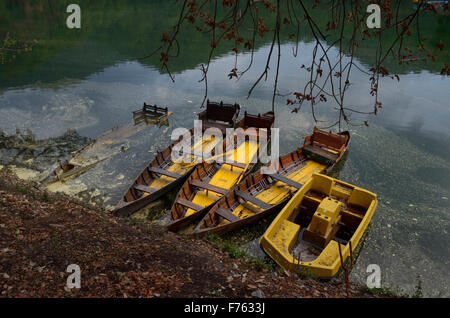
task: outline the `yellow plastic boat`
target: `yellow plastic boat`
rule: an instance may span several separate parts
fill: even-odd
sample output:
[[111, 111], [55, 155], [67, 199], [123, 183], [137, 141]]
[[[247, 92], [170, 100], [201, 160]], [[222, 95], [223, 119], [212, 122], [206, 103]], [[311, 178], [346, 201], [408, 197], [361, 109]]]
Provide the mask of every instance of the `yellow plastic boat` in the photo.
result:
[[372, 217], [377, 205], [377, 199], [376, 194], [355, 186], [321, 174], [314, 174], [292, 198], [273, 221], [260, 240], [260, 244], [268, 255], [276, 261], [279, 265], [288, 270], [297, 271], [306, 270], [320, 277], [329, 278], [335, 276], [341, 266], [341, 260], [339, 250], [340, 243], [343, 262], [350, 254], [350, 241], [353, 250], [356, 248]]

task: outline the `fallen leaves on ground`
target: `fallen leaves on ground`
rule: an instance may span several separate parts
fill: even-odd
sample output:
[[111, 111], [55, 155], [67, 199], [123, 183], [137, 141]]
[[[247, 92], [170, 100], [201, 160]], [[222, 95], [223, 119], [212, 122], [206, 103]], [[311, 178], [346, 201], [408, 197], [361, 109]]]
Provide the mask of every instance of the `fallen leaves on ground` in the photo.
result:
[[[87, 207], [82, 203], [62, 194], [48, 194], [36, 184], [26, 183], [0, 170], [0, 296], [5, 297], [251, 297], [256, 289], [261, 290], [266, 297], [346, 297], [345, 288], [342, 282], [322, 282], [309, 278], [301, 278], [292, 274], [288, 276], [280, 271], [256, 270], [243, 261], [230, 258], [227, 254], [205, 241], [167, 232], [160, 226], [149, 224], [132, 225], [103, 211]], [[81, 289], [69, 289], [66, 284], [69, 275], [66, 271], [69, 264], [78, 264], [81, 270]], [[351, 284], [350, 297], [376, 297], [357, 284]]]

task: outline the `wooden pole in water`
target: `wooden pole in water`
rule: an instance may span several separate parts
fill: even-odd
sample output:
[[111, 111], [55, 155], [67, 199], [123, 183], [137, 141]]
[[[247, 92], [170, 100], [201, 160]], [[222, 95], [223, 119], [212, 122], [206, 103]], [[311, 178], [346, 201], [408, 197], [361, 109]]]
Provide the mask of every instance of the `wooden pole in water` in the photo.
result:
[[351, 258], [351, 263], [350, 268], [352, 268], [354, 264], [354, 260], [353, 256], [352, 245], [351, 241], [349, 241], [350, 254]]
[[345, 280], [346, 288], [347, 298], [349, 295], [349, 284], [348, 273], [348, 269], [344, 264], [344, 262], [341, 249], [341, 244], [338, 240], [338, 245], [340, 258], [341, 266], [344, 271], [345, 276]]

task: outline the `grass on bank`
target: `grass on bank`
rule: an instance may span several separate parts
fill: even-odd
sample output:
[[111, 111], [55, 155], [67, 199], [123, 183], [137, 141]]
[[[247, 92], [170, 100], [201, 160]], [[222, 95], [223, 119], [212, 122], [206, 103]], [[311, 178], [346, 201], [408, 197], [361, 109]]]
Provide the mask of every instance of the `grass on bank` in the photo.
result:
[[238, 245], [234, 243], [230, 240], [223, 239], [218, 236], [214, 234], [209, 233], [203, 237], [204, 240], [212, 244], [217, 247], [223, 251], [227, 252], [231, 258], [240, 259], [244, 261], [250, 266], [255, 269], [259, 271], [266, 270], [271, 271], [275, 271], [280, 269], [278, 265], [270, 258], [266, 256], [257, 258], [251, 257], [247, 254], [247, 252]]
[[408, 294], [399, 287], [398, 286], [394, 289], [390, 287], [384, 286], [371, 288], [367, 288], [367, 292], [368, 291], [374, 294], [378, 294], [385, 295], [393, 297], [417, 298], [423, 298], [422, 281], [418, 275], [417, 280], [417, 284], [416, 284], [414, 293], [412, 295]]

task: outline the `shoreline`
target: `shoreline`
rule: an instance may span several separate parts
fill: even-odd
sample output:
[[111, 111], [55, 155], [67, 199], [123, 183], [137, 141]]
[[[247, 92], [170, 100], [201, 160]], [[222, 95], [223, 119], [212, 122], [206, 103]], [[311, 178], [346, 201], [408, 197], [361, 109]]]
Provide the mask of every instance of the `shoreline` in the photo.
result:
[[[194, 239], [181, 234], [166, 232], [164, 228], [155, 224], [132, 223], [130, 219], [118, 219], [102, 209], [89, 206], [64, 194], [47, 192], [35, 183], [21, 180], [2, 169], [0, 173], [0, 260], [0, 275], [1, 297], [196, 297], [279, 297], [283, 298], [316, 297], [346, 297], [345, 284], [337, 279], [325, 282], [308, 277], [302, 277], [240, 258], [232, 258], [230, 253], [206, 240]], [[68, 274], [65, 270], [69, 264], [78, 264], [81, 269], [81, 289], [68, 289], [66, 285]], [[349, 297], [395, 297], [394, 295], [368, 291], [366, 287], [350, 282]]]

